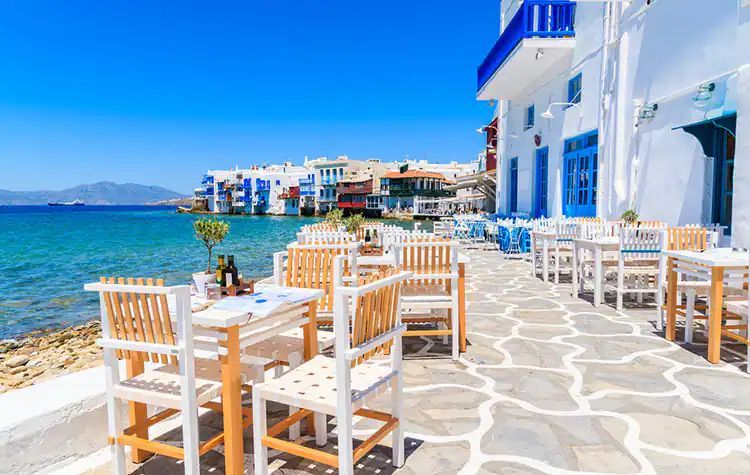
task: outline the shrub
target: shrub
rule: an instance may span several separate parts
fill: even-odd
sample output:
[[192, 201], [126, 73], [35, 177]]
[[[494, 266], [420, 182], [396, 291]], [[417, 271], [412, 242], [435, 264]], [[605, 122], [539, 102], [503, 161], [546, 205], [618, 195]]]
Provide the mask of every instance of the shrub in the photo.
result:
[[225, 221], [210, 217], [205, 217], [197, 220], [193, 223], [193, 227], [196, 238], [204, 244], [208, 252], [207, 273], [211, 273], [211, 261], [213, 248], [224, 240], [229, 231], [229, 223]]
[[638, 213], [634, 210], [631, 209], [626, 211], [621, 215], [621, 218], [625, 223], [629, 225], [633, 225], [637, 223], [640, 217]]

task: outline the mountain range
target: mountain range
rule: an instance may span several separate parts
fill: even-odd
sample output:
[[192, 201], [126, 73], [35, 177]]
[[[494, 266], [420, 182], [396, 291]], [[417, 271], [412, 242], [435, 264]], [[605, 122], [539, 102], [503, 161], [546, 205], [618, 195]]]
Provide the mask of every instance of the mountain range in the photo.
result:
[[184, 198], [185, 195], [157, 186], [130, 183], [120, 184], [108, 181], [81, 185], [58, 191], [13, 191], [0, 189], [0, 205], [44, 205], [50, 202], [69, 202], [78, 199], [83, 200], [86, 205], [135, 205], [152, 204], [163, 201]]

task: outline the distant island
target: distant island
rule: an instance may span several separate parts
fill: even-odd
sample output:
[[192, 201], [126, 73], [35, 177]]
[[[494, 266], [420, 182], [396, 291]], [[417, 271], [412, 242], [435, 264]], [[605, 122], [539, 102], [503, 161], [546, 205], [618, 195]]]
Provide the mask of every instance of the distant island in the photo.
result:
[[58, 191], [13, 191], [0, 189], [0, 205], [45, 205], [51, 202], [71, 202], [77, 199], [82, 200], [87, 205], [138, 205], [175, 203], [185, 199], [190, 200], [185, 195], [157, 186], [128, 183], [120, 184], [108, 181], [82, 185]]

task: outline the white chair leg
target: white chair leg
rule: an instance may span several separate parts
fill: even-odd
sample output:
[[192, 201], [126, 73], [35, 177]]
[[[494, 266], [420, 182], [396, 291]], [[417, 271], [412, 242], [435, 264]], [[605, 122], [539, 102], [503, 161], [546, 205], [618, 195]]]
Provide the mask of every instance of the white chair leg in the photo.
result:
[[555, 254], [555, 284], [559, 284], [560, 266], [560, 254], [558, 249]]
[[[288, 363], [289, 365], [289, 371], [301, 365], [302, 363], [302, 355], [296, 352], [290, 354]], [[300, 423], [298, 422], [289, 427], [289, 436], [290, 440], [295, 440], [300, 438]], [[289, 406], [289, 412], [290, 416], [297, 412], [300, 408]]]
[[[646, 289], [646, 276], [635, 276], [635, 289]], [[636, 292], [636, 301], [639, 306], [643, 304], [643, 292]]]
[[253, 432], [254, 454], [254, 470], [255, 475], [268, 475], [268, 449], [262, 443], [262, 437], [267, 436], [266, 405], [266, 401], [260, 398], [259, 391], [254, 391], [252, 408], [253, 412]]
[[183, 410], [182, 415], [183, 432], [184, 468], [184, 473], [191, 475], [200, 475], [200, 462], [199, 447], [200, 443], [198, 433], [198, 417], [197, 408], [191, 408], [191, 410]]
[[620, 269], [617, 276], [617, 291], [616, 310], [621, 311], [623, 307], [623, 296], [625, 288], [624, 289], [625, 283], [624, 272]]
[[684, 339], [685, 343], [693, 343], [693, 327], [696, 291], [691, 289], [686, 291], [685, 295], [687, 300], [686, 305], [685, 318], [686, 316], [685, 325], [685, 330]]
[[[339, 474], [344, 475], [354, 475], [353, 456], [353, 431], [351, 414], [346, 411], [339, 408], [336, 419], [338, 424], [338, 452]], [[258, 474], [265, 475], [267, 474]]]
[[392, 414], [399, 422], [392, 432], [392, 464], [395, 468], [403, 466], [405, 458], [404, 449], [403, 420], [403, 387], [402, 374], [398, 373], [391, 381], [391, 392]]
[[[122, 434], [123, 428], [122, 411], [118, 399], [115, 398], [112, 389], [114, 384], [119, 381], [119, 373], [118, 362], [113, 353], [113, 350], [107, 349], [104, 352], [105, 366], [108, 388], [106, 398], [106, 405], [108, 420], [108, 434], [115, 440]], [[116, 475], [126, 475], [126, 459], [124, 446], [115, 442], [110, 448], [113, 466], [113, 473]]]
[[322, 413], [315, 413], [314, 418], [316, 438], [316, 444], [320, 447], [324, 447], [327, 443], [327, 438], [328, 434], [327, 429], [327, 418], [326, 414]]

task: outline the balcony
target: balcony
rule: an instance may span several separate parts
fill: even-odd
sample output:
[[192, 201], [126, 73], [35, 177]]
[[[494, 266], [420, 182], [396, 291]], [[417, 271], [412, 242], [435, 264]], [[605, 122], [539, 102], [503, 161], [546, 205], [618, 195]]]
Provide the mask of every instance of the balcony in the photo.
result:
[[566, 61], [571, 59], [576, 40], [574, 27], [575, 9], [575, 2], [567, 0], [525, 0], [513, 18], [506, 26], [500, 37], [477, 70], [477, 100], [504, 99], [515, 99], [539, 78], [559, 73]]
[[341, 209], [365, 209], [366, 207], [366, 203], [364, 202], [356, 202], [342, 201], [338, 201], [337, 206]]
[[343, 182], [338, 184], [336, 190], [336, 194], [371, 194], [373, 191], [373, 185], [372, 180], [368, 180], [363, 182]]

